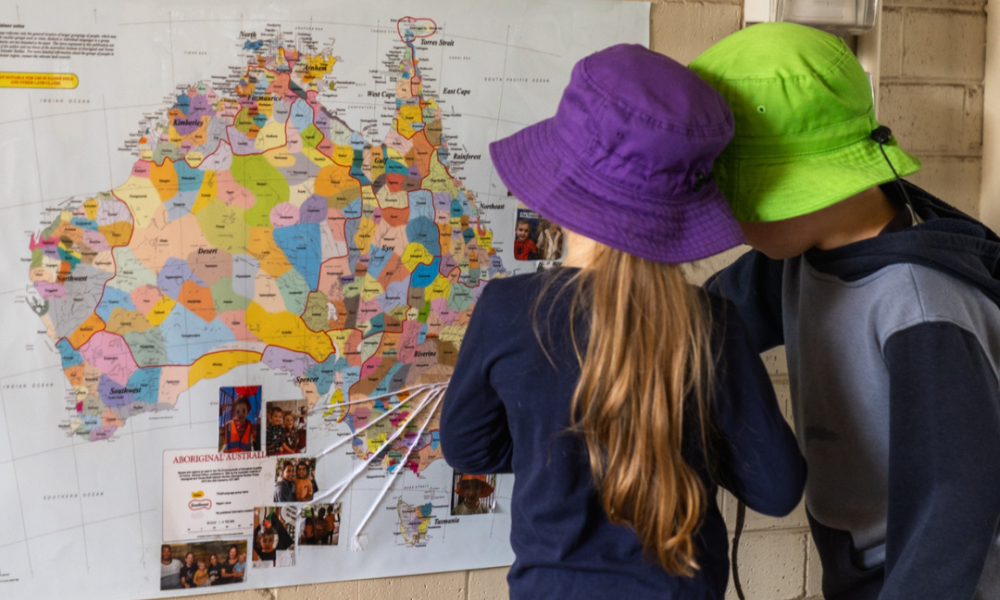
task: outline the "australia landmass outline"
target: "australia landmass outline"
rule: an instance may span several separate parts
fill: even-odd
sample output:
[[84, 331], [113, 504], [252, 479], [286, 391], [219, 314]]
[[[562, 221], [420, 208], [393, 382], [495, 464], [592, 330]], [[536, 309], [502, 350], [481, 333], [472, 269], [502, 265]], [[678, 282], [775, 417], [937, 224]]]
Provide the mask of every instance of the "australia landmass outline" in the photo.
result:
[[[369, 458], [411, 414], [403, 409], [365, 430], [366, 424], [398, 408], [408, 395], [384, 395], [449, 378], [469, 319], [484, 284], [507, 271], [493, 248], [491, 231], [481, 226], [474, 196], [449, 170], [441, 107], [425, 93], [414, 41], [438, 32], [433, 20], [408, 17], [397, 20], [400, 42], [393, 125], [380, 144], [371, 143], [320, 103], [319, 89], [333, 84], [334, 54], [300, 51], [277, 39], [246, 42], [247, 64], [233, 89], [218, 91], [205, 81], [190, 86], [139, 135], [137, 159], [125, 184], [68, 206], [31, 241], [30, 279], [41, 300], [31, 302], [61, 356], [63, 372], [76, 397], [70, 431], [93, 441], [110, 438], [130, 417], [174, 407], [180, 394], [202, 381], [257, 362], [291, 375], [311, 407], [329, 395], [324, 413], [356, 432], [351, 451], [363, 460]], [[378, 457], [384, 469], [403, 467], [419, 472], [441, 455], [435, 414], [418, 437], [415, 423]]]

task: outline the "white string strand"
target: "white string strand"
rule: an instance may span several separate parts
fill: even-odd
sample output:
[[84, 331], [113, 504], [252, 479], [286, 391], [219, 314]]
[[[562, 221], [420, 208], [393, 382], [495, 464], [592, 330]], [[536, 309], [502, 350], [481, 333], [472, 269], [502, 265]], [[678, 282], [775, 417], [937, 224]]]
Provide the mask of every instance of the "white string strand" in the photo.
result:
[[[414, 419], [429, 405], [434, 404], [433, 409], [425, 421], [412, 445], [408, 446], [400, 466], [391, 473], [389, 485], [391, 485], [399, 471], [404, 468], [414, 445], [418, 443], [443, 398], [449, 381], [435, 383], [419, 384], [387, 393], [369, 396], [363, 399], [336, 403], [331, 407], [372, 403], [377, 400], [402, 395], [408, 396], [374, 420], [315, 455], [317, 459], [356, 439], [359, 434], [406, 406], [419, 399], [420, 403], [407, 417], [403, 424], [366, 460], [347, 476], [328, 488], [315, 494], [309, 504], [335, 504], [358, 476], [367, 471], [371, 463], [388, 447], [399, 438]], [[359, 534], [388, 490], [388, 486], [383, 489], [378, 499], [371, 507], [358, 530]], [[303, 531], [305, 517], [303, 511], [299, 511], [296, 526], [297, 531]], [[331, 408], [330, 404], [322, 405], [318, 403], [309, 412]], [[357, 536], [352, 536], [352, 547], [360, 541]]]
[[[360, 474], [365, 472], [371, 463], [386, 447], [392, 443], [417, 415], [425, 407], [440, 394], [439, 388], [431, 391], [423, 399], [421, 403], [408, 417], [401, 427], [374, 453], [350, 474], [325, 490], [315, 493], [310, 503], [315, 505], [322, 504], [334, 504]], [[296, 525], [298, 532], [303, 530], [305, 518], [301, 511]], [[400, 404], [396, 408], [412, 399], [418, 398], [419, 394], [415, 394]], [[344, 439], [353, 439], [356, 435], [352, 435]], [[332, 498], [326, 498], [332, 494]]]
[[404, 423], [366, 460], [349, 475], [314, 497], [314, 503], [322, 502], [329, 496], [333, 495], [326, 503], [334, 503], [358, 476], [366, 471], [371, 462], [376, 458], [399, 437], [423, 409], [444, 392], [446, 388], [443, 387], [430, 391], [417, 408], [413, 410]]
[[412, 386], [394, 391], [381, 394], [368, 396], [362, 399], [342, 401], [335, 404], [322, 404], [318, 402], [308, 412], [310, 413], [340, 406], [347, 406], [371, 402], [380, 399], [405, 394], [409, 396], [415, 395], [422, 391], [442, 385], [447, 385], [448, 381], [439, 383], [429, 383]]
[[[392, 414], [398, 411], [404, 406], [420, 396], [420, 391], [412, 394], [384, 413], [364, 426], [353, 431], [351, 435], [343, 438], [335, 442], [320, 452], [315, 454], [316, 458], [323, 456], [335, 450], [346, 443], [351, 441], [364, 431], [378, 423]], [[422, 391], [433, 391], [439, 389], [440, 384], [433, 384], [425, 387]]]
[[364, 528], [390, 489], [393, 487], [395, 479], [399, 472], [405, 469], [407, 461], [413, 449], [420, 441], [428, 425], [439, 407], [442, 400], [439, 393], [433, 407], [421, 426], [415, 438], [411, 444], [407, 446], [406, 452], [397, 466], [392, 472], [388, 480], [384, 486], [376, 500], [372, 503], [368, 511], [358, 526], [351, 538], [351, 549], [356, 552], [363, 550], [361, 535]]

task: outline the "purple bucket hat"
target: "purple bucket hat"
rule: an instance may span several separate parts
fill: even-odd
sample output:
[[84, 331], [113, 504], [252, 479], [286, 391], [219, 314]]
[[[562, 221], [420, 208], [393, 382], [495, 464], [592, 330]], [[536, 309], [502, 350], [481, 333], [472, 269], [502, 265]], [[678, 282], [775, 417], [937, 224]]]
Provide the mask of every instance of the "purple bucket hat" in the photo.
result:
[[507, 188], [522, 202], [558, 225], [622, 251], [660, 263], [683, 263], [705, 258], [745, 242], [726, 200], [711, 179], [712, 163], [734, 135], [734, 120], [722, 96], [688, 68], [667, 57], [635, 44], [613, 46], [578, 61], [555, 116], [489, 145], [494, 165]]

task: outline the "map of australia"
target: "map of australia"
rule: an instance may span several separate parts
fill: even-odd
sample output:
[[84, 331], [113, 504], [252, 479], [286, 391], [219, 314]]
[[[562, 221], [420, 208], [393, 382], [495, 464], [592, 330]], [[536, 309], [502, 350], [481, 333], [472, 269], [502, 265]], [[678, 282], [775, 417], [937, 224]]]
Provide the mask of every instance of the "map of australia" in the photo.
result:
[[[357, 401], [448, 378], [478, 294], [488, 280], [506, 271], [492, 247], [492, 233], [480, 225], [474, 196], [450, 172], [440, 106], [425, 93], [413, 42], [436, 34], [436, 25], [428, 19], [403, 18], [398, 23], [401, 51], [395, 83], [395, 110], [391, 129], [380, 142], [366, 139], [319, 102], [319, 89], [333, 85], [337, 59], [331, 53], [299, 51], [277, 39], [246, 42], [247, 63], [232, 90], [198, 82], [176, 96], [173, 105], [142, 131], [130, 177], [118, 187], [67, 207], [47, 228], [31, 238], [30, 278], [41, 299], [34, 307], [61, 356], [63, 373], [77, 395], [71, 431], [92, 440], [107, 439], [132, 416], [174, 407], [180, 394], [203, 380], [218, 377], [238, 367], [260, 362], [292, 376], [310, 404], [329, 399], [328, 412], [353, 429], [398, 405], [401, 398]], [[416, 472], [439, 454], [434, 421], [406, 465]], [[367, 457], [378, 444], [372, 439], [353, 444], [359, 457]], [[406, 419], [405, 410], [387, 424]]]

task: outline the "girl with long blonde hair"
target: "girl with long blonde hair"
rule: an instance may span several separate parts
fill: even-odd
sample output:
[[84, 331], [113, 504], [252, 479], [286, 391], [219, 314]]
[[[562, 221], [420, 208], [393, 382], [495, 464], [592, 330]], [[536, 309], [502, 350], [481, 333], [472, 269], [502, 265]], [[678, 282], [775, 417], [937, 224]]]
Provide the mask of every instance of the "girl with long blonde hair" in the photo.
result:
[[500, 177], [519, 200], [567, 231], [568, 253], [562, 266], [550, 271], [495, 280], [485, 287], [470, 321], [444, 402], [440, 430], [442, 448], [450, 465], [466, 474], [514, 472], [511, 541], [516, 558], [508, 577], [511, 598], [724, 598], [728, 575], [727, 532], [715, 500], [719, 484], [760, 513], [782, 516], [799, 504], [806, 470], [791, 431], [779, 411], [769, 378], [738, 317], [723, 301], [688, 283], [682, 265], [741, 244], [739, 227], [711, 178], [712, 161], [733, 135], [733, 118], [721, 97], [684, 66], [638, 46], [620, 45], [591, 55], [577, 64], [556, 116], [491, 145], [491, 154]]

